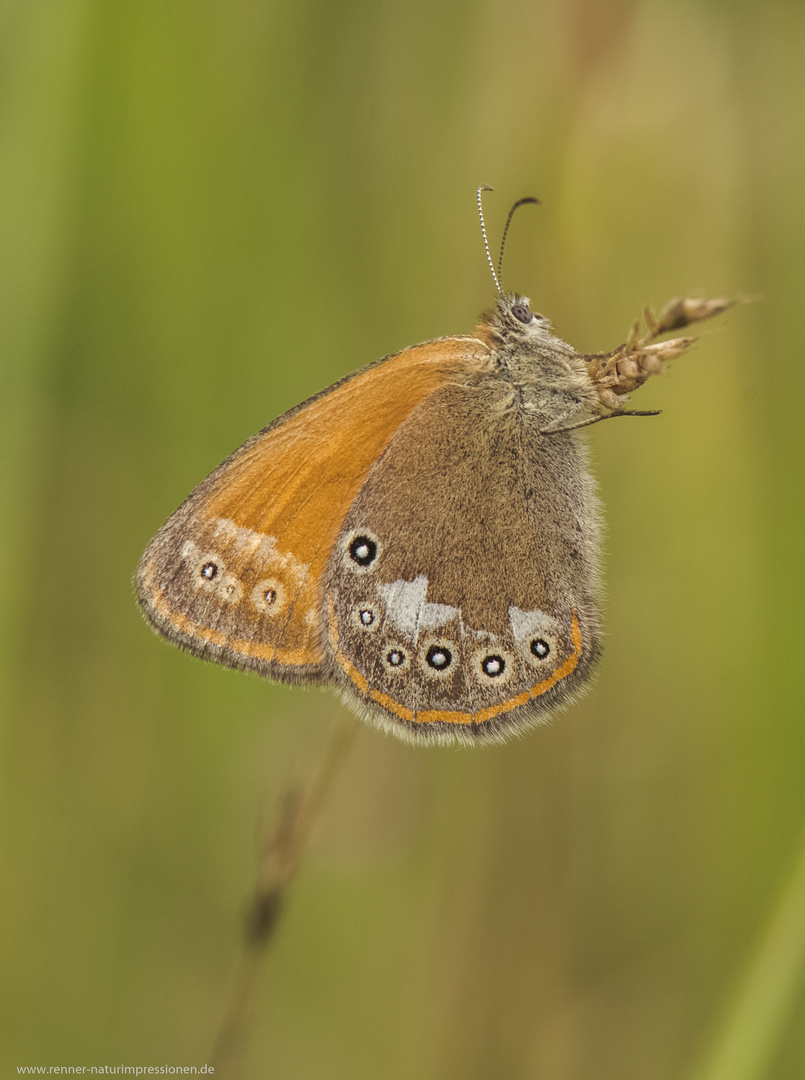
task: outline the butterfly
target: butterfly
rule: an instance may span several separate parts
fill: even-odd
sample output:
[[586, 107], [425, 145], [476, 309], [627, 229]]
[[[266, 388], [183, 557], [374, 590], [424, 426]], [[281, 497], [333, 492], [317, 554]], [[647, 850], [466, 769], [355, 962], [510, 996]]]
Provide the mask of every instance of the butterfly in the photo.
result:
[[472, 334], [433, 339], [371, 363], [284, 414], [237, 449], [195, 489], [149, 543], [136, 573], [139, 605], [152, 626], [171, 642], [201, 657], [283, 682], [333, 684], [359, 716], [409, 742], [446, 744], [500, 741], [541, 721], [584, 689], [600, 653], [601, 510], [581, 429], [605, 419], [638, 414], [624, 408], [630, 394], [694, 341], [688, 337], [659, 341], [660, 336], [726, 310], [734, 301], [677, 299], [633, 326], [625, 343], [609, 353], [581, 354], [554, 334], [549, 321], [524, 296], [501, 289], [502, 252], [513, 213], [531, 198], [515, 202], [505, 226], [497, 272], [490, 256], [481, 204], [483, 184], [477, 194], [483, 241], [499, 297]]

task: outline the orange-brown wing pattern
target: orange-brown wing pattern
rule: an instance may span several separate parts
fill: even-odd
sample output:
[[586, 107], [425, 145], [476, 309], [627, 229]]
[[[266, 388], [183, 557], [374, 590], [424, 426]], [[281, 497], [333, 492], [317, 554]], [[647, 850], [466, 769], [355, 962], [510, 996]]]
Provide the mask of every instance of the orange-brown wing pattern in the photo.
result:
[[474, 338], [447, 338], [406, 349], [344, 380], [278, 420], [235, 452], [197, 488], [154, 538], [143, 556], [137, 575], [141, 604], [156, 629], [189, 650], [233, 666], [253, 668], [277, 678], [314, 677], [325, 670], [326, 612], [320, 583], [343, 520], [371, 469], [400, 425], [424, 398], [449, 382], [470, 380], [488, 364], [489, 350]]

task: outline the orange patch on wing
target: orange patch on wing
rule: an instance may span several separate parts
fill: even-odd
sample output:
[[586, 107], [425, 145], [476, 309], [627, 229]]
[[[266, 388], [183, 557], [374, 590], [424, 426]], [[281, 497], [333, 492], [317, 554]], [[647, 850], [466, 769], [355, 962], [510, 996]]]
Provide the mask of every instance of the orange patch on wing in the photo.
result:
[[337, 660], [339, 664], [348, 676], [363, 694], [368, 692], [368, 681], [344, 654], [339, 649], [336, 654]]
[[308, 568], [307, 578], [295, 598], [288, 620], [283, 624], [280, 637], [294, 641], [295, 651], [307, 648], [315, 635], [316, 626], [305, 618], [320, 603], [320, 581], [342, 523], [371, 468], [402, 423], [422, 400], [454, 378], [469, 376], [482, 369], [488, 355], [480, 342], [472, 339], [448, 339], [408, 349], [348, 379], [258, 437], [223, 466], [199, 506], [199, 513], [209, 519], [223, 519], [261, 535], [276, 538], [276, 550], [289, 553]]
[[330, 643], [335, 650], [338, 650], [339, 637], [338, 632], [334, 601], [332, 594], [328, 594], [328, 634]]
[[416, 719], [416, 714], [411, 710], [397, 702], [386, 694], [376, 690], [369, 690], [369, 698], [404, 720], [413, 721]]
[[475, 722], [475, 718], [473, 714], [446, 710], [428, 710], [416, 714], [415, 721], [419, 723], [429, 723], [442, 722], [456, 724], [467, 724]]
[[530, 689], [530, 697], [537, 697], [542, 695], [554, 686], [558, 682], [567, 677], [577, 666], [579, 659], [579, 654], [574, 652], [569, 658], [546, 679], [541, 682]]
[[476, 723], [482, 723], [499, 715], [508, 712], [515, 708], [527, 703], [530, 699], [530, 692], [526, 691], [497, 705], [479, 711], [476, 715]]
[[[150, 603], [155, 612], [167, 620], [173, 628], [180, 632], [203, 641], [222, 646], [226, 644], [226, 638], [224, 634], [211, 628], [200, 626], [183, 613], [173, 608], [165, 598], [164, 593], [158, 589], [154, 589], [149, 597]], [[152, 567], [150, 563], [146, 571], [146, 581], [152, 585]]]

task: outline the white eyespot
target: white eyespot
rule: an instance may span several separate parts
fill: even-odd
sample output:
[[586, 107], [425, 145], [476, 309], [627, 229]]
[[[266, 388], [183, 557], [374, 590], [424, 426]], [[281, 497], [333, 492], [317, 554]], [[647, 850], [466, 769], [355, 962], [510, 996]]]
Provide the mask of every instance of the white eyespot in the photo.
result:
[[243, 587], [239, 579], [234, 574], [230, 573], [222, 577], [218, 586], [217, 593], [221, 600], [227, 603], [232, 604], [239, 602], [243, 595]]
[[561, 651], [562, 625], [559, 620], [540, 610], [528, 612], [512, 607], [509, 611], [509, 619], [513, 634], [518, 647], [518, 653], [532, 669], [542, 672], [550, 671], [555, 665], [558, 655]]
[[488, 642], [474, 653], [472, 663], [472, 669], [477, 680], [485, 686], [502, 686], [509, 681], [514, 669], [515, 663], [514, 658], [508, 651], [495, 644]]
[[530, 666], [538, 671], [547, 672], [554, 668], [561, 651], [561, 642], [558, 636], [543, 633], [534, 635], [525, 643], [524, 656]]
[[452, 651], [446, 645], [431, 645], [426, 654], [426, 663], [432, 668], [438, 671], [445, 670], [449, 667], [452, 662]]
[[383, 662], [385, 670], [389, 673], [395, 674], [407, 671], [410, 667], [411, 661], [411, 657], [410, 650], [406, 647], [397, 643], [391, 642], [386, 645], [383, 654]]
[[362, 573], [370, 572], [375, 568], [382, 553], [382, 545], [378, 537], [368, 529], [355, 529], [344, 539], [342, 549], [343, 553], [342, 558], [345, 567], [353, 572]]
[[542, 638], [536, 637], [529, 644], [531, 654], [539, 660], [547, 659], [551, 651], [550, 644]]
[[459, 665], [459, 649], [455, 643], [446, 639], [429, 639], [422, 642], [418, 650], [418, 659], [421, 670], [429, 677], [442, 678], [451, 678]]
[[273, 617], [279, 613], [285, 605], [286, 589], [280, 580], [272, 577], [261, 580], [252, 590], [250, 596], [252, 603], [259, 613]]
[[182, 555], [192, 582], [195, 588], [215, 597], [220, 603], [231, 604], [239, 602], [243, 595], [243, 586], [236, 574], [227, 571], [226, 564], [216, 552], [208, 552], [200, 553], [198, 547], [191, 542], [187, 542], [182, 549]]
[[185, 560], [192, 581], [196, 589], [202, 589], [206, 592], [217, 592], [226, 574], [226, 566], [220, 556], [213, 552], [206, 552], [200, 555], [196, 547], [195, 558]]
[[362, 632], [375, 632], [380, 626], [382, 622], [382, 610], [377, 604], [369, 602], [360, 602], [351, 610], [351, 621], [353, 626]]

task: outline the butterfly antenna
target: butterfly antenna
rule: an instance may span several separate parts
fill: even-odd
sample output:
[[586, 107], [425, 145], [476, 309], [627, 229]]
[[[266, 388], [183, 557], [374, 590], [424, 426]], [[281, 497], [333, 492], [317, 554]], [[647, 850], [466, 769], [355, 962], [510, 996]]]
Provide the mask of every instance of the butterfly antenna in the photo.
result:
[[501, 288], [500, 283], [502, 280], [502, 267], [506, 241], [510, 225], [516, 210], [521, 206], [527, 204], [540, 204], [540, 200], [534, 197], [524, 197], [515, 202], [511, 208], [505, 225], [501, 242], [497, 273], [495, 277], [499, 292]]
[[492, 258], [488, 242], [484, 219], [482, 205], [482, 193], [485, 191], [493, 191], [492, 187], [482, 183], [477, 190], [477, 202], [484, 245], [489, 266], [498, 292], [502, 296], [503, 292]]

